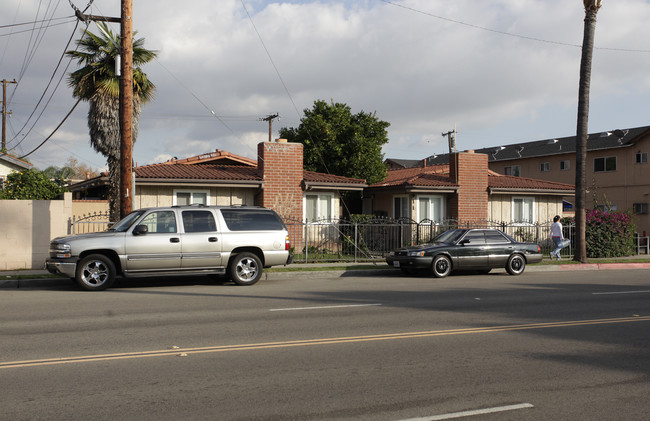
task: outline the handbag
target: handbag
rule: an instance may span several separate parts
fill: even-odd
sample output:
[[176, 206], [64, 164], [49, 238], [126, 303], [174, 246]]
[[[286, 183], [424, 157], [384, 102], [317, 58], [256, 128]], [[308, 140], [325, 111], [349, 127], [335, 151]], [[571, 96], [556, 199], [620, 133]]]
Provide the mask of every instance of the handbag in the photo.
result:
[[558, 247], [560, 248], [564, 248], [570, 245], [570, 241], [569, 239], [565, 239], [560, 242], [559, 241]]

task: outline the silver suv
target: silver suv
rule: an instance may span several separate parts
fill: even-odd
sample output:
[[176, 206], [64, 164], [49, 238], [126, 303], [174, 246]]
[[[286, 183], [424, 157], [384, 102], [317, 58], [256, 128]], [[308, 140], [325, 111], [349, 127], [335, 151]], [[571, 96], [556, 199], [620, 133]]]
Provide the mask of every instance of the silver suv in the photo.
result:
[[75, 279], [82, 288], [88, 290], [103, 290], [111, 286], [118, 275], [127, 277], [160, 275], [203, 274], [227, 275], [238, 285], [253, 285], [261, 278], [263, 268], [291, 263], [290, 243], [287, 228], [277, 213], [269, 209], [257, 207], [226, 207], [191, 205], [141, 209], [133, 212], [113, 226], [108, 231], [55, 238], [50, 243], [50, 258], [45, 261], [48, 272], [63, 274]]

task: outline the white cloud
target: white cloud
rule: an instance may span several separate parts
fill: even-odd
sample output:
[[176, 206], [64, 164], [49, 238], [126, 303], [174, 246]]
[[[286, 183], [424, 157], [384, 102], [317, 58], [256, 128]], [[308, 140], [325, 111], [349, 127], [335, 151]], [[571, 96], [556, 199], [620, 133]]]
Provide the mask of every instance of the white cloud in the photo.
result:
[[[159, 59], [143, 69], [158, 86], [156, 98], [143, 112], [134, 158], [140, 162], [156, 162], [163, 156], [187, 156], [220, 149], [255, 158], [256, 143], [268, 139], [267, 123], [258, 119], [278, 111], [283, 119], [274, 122], [274, 138], [280, 127], [297, 127], [302, 111], [318, 99], [346, 103], [354, 111], [377, 112], [377, 117], [390, 123], [390, 142], [384, 150], [387, 157], [418, 159], [446, 149], [446, 140], [439, 135], [458, 125], [460, 149], [473, 149], [498, 144], [570, 135], [575, 132], [579, 64], [584, 14], [582, 3], [559, 0], [503, 0], [483, 2], [472, 0], [395, 0], [394, 4], [378, 1], [245, 1], [252, 23], [239, 0], [177, 2], [142, 0], [134, 3], [134, 26], [149, 48], [159, 50]], [[640, 0], [605, 2], [598, 16], [592, 78], [590, 131], [646, 125], [650, 99], [649, 53], [606, 50], [598, 47], [648, 50], [650, 3]], [[50, 30], [36, 53], [13, 99], [15, 121], [26, 119], [45, 86], [72, 28], [70, 24]], [[82, 104], [65, 126], [72, 150], [90, 160], [104, 162], [88, 145], [85, 118], [88, 105]], [[0, 38], [3, 78], [18, 76], [30, 34], [16, 34], [6, 43]], [[45, 114], [43, 126], [55, 126], [73, 103], [70, 90], [62, 84]], [[10, 0], [6, 8], [12, 16], [21, 4], [18, 21], [34, 20], [35, 11], [17, 0]], [[118, 15], [119, 5], [96, 0], [93, 14]], [[44, 162], [64, 156], [66, 151], [50, 146], [34, 154]], [[42, 140], [43, 129], [29, 135], [22, 146], [28, 151]], [[56, 16], [67, 16], [71, 11], [62, 9]], [[210, 111], [223, 118], [220, 122]]]

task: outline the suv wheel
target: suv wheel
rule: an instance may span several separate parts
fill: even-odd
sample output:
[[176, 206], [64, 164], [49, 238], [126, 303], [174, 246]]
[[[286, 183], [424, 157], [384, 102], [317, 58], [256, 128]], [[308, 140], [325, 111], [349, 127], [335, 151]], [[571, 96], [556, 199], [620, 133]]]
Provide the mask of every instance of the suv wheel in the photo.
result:
[[261, 277], [263, 268], [261, 261], [258, 256], [253, 253], [247, 252], [237, 254], [232, 259], [229, 266], [229, 274], [232, 281], [239, 285], [247, 286], [255, 284]]
[[112, 260], [105, 256], [100, 254], [93, 254], [82, 259], [77, 266], [76, 275], [75, 279], [79, 286], [84, 289], [90, 291], [99, 291], [107, 289], [115, 282], [116, 270]]

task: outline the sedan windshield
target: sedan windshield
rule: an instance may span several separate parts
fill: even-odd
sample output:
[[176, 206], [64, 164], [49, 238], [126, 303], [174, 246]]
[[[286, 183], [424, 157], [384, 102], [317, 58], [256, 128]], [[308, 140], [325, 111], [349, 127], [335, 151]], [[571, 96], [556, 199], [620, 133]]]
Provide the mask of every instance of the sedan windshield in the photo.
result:
[[452, 230], [449, 230], [441, 234], [435, 238], [433, 242], [442, 243], [453, 243], [457, 241], [466, 231], [461, 229], [456, 229]]

